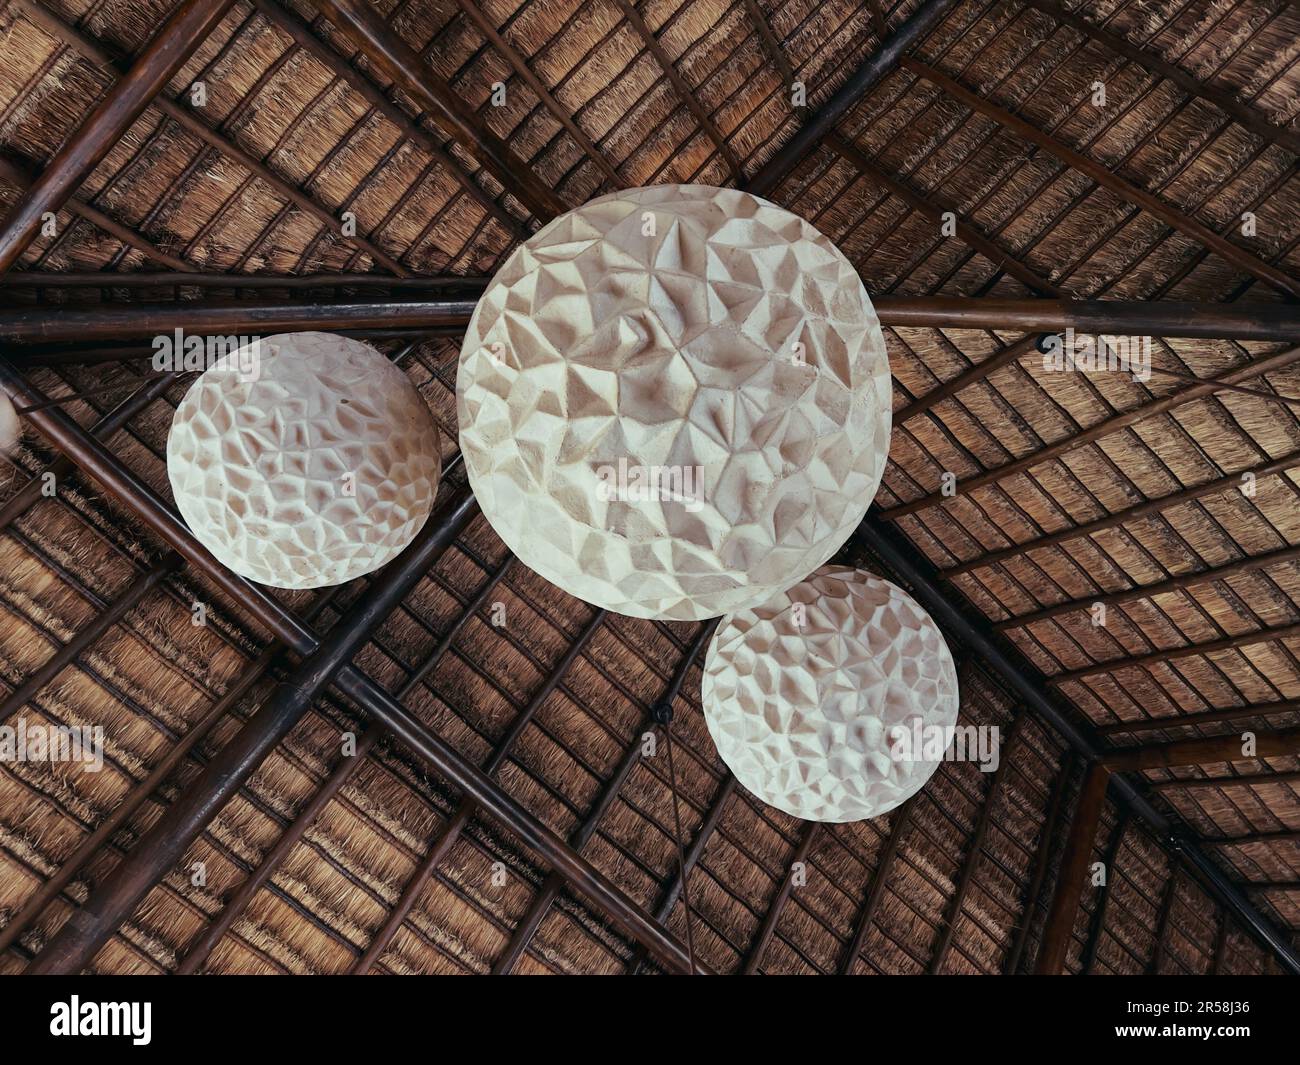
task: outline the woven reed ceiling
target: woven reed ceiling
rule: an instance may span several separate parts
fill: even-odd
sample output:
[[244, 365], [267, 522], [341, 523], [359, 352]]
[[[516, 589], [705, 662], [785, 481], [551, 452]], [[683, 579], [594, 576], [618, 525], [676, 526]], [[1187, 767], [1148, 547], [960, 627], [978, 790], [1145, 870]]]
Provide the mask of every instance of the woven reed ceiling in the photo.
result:
[[[474, 151], [311, 4], [238, 0], [4, 277], [0, 307], [99, 314], [105, 304], [384, 297], [376, 278], [276, 290], [263, 279], [293, 275], [486, 276], [552, 211], [616, 188], [670, 182], [746, 185], [921, 5], [795, 0], [402, 0], [368, 5], [420, 58], [415, 80], [449, 89], [476, 117]], [[706, 733], [699, 705], [699, 626], [603, 616], [527, 571], [476, 515], [355, 657], [355, 665], [468, 763], [491, 766], [499, 788], [684, 943], [688, 929], [667, 760], [638, 754], [654, 708], [679, 683], [673, 723], [692, 948], [715, 972], [1005, 973], [1032, 969], [1086, 759], [953, 630], [965, 722], [1003, 728], [1002, 768], [947, 762], [915, 800], [873, 822], [813, 827], [761, 804], [733, 782]], [[1148, 382], [1120, 373], [1050, 373], [1026, 346], [975, 370], [1026, 334], [1021, 329], [887, 327], [896, 394], [894, 439], [877, 515], [945, 580], [944, 593], [993, 631], [1101, 750], [1300, 725], [1300, 409], [1300, 369], [1287, 341], [1154, 338]], [[958, 0], [765, 195], [808, 218], [846, 252], [872, 295], [1292, 303], [1299, 292], [1300, 6], [1288, 2]], [[598, 903], [336, 686], [317, 701], [91, 958], [102, 972], [635, 972], [661, 965]], [[59, 454], [31, 430], [7, 466], [0, 513], [0, 672], [9, 711], [32, 721], [105, 726], [107, 763], [97, 775], [37, 763], [0, 765], [0, 972], [21, 972], [237, 733], [297, 661], [269, 628], [195, 566], [180, 564], [139, 514], [96, 480], [59, 465], [53, 499], [27, 487]], [[1109, 881], [1086, 889], [1067, 949], [1071, 972], [1277, 972], [1281, 966], [1180, 853], [1112, 793], [1091, 846]], [[40, 175], [174, 9], [169, 0], [11, 0], [0, 8], [0, 194], [7, 208]], [[1285, 756], [1140, 771], [1133, 782], [1291, 944], [1300, 925], [1300, 761]], [[147, 373], [146, 342], [28, 339], [4, 352], [44, 394], [91, 393], [60, 408], [88, 428], [130, 393], [102, 389]], [[370, 331], [426, 396], [454, 457], [456, 329]], [[158, 385], [105, 440], [123, 466], [170, 503], [164, 458], [167, 429], [186, 382]], [[363, 579], [324, 595], [275, 593], [275, 600], [328, 633], [375, 582]], [[891, 575], [865, 534], [840, 557]], [[40, 667], [87, 628], [94, 637], [50, 677]], [[170, 275], [146, 287], [85, 278], [100, 273]], [[362, 736], [361, 758], [339, 758], [340, 731]], [[511, 175], [490, 164], [496, 141], [519, 165]], [[1253, 363], [1222, 388], [1194, 385]], [[207, 625], [191, 625], [193, 602], [209, 604]], [[211, 275], [258, 275], [241, 288]]]

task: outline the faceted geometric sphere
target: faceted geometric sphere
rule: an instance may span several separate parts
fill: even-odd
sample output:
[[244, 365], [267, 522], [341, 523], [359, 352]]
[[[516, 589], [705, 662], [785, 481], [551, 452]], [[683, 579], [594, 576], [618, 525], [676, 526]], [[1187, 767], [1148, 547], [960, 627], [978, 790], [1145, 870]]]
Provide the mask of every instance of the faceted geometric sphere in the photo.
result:
[[[269, 336], [221, 359], [194, 382], [176, 412], [168, 439], [168, 472], [179, 510], [191, 530], [226, 567], [254, 581], [282, 588], [309, 588], [339, 584], [383, 566], [409, 543], [429, 516], [440, 476], [440, 452], [436, 427], [428, 407], [405, 374], [369, 345], [333, 334], [306, 332]], [[244, 380], [239, 371], [252, 348], [261, 363], [255, 380]]]
[[940, 762], [921, 756], [935, 752], [932, 728], [956, 725], [958, 713], [957, 677], [951, 654], [934, 621], [901, 588], [861, 570], [825, 566], [805, 581], [757, 607], [724, 617], [709, 647], [703, 676], [702, 701], [706, 722], [721, 757], [741, 784], [763, 801], [796, 817], [817, 821], [842, 822], [875, 817], [899, 805], [924, 785]]
[[552, 583], [593, 604], [633, 616], [702, 619], [761, 602], [823, 564], [860, 522], [879, 484], [888, 451], [891, 391], [886, 349], [875, 312], [852, 265], [828, 240], [800, 218], [762, 199], [736, 190], [668, 185], [608, 194], [556, 219], [513, 253], [488, 287], [472, 317], [460, 359], [457, 387], [460, 440], [471, 485], [488, 521], [520, 559]]

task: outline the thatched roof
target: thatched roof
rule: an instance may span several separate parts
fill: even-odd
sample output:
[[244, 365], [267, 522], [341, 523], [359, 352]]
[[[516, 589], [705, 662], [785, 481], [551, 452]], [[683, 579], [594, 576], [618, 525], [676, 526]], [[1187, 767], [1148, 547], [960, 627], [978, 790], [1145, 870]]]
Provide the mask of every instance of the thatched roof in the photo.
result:
[[[79, 282], [86, 273], [487, 276], [544, 215], [549, 196], [569, 207], [623, 185], [751, 182], [921, 4], [798, 0], [383, 0], [370, 6], [424, 62], [415, 79], [464, 101], [481, 137], [475, 152], [310, 3], [237, 0], [8, 273], [0, 309], [265, 297], [267, 289]], [[998, 774], [948, 761], [913, 802], [873, 822], [811, 827], [762, 804], [730, 780], [700, 716], [697, 625], [604, 617], [558, 680], [552, 675], [594, 614], [517, 563], [489, 588], [508, 552], [477, 515], [357, 655], [354, 664], [467, 762], [481, 766], [540, 690], [545, 695], [496, 772], [500, 789], [684, 942], [673, 795], [664, 758], [635, 758], [655, 706], [680, 674], [673, 726], [694, 953], [713, 971], [999, 973], [1032, 969], [1088, 756], [951, 626], [966, 724], [998, 724], [1010, 738]], [[1008, 656], [1098, 750], [1300, 725], [1300, 414], [1300, 367], [1285, 359], [1205, 395], [1190, 384], [1289, 348], [1280, 341], [1154, 338], [1151, 375], [1048, 373], [1036, 353], [971, 371], [1023, 335], [1015, 329], [887, 328], [896, 392], [894, 440], [877, 515], [981, 630], [1001, 630]], [[1300, 288], [1300, 181], [1296, 181], [1300, 8], [1267, 0], [957, 1], [766, 194], [812, 221], [851, 257], [871, 295], [1290, 303]], [[511, 956], [516, 972], [626, 972], [656, 961], [501, 818], [463, 806], [458, 785], [332, 686], [269, 755], [89, 962], [96, 971], [275, 972], [488, 972]], [[0, 763], [0, 932], [11, 930], [0, 972], [21, 971], [237, 734], [296, 660], [265, 624], [200, 569], [167, 557], [159, 532], [96, 479], [58, 466], [54, 498], [22, 488], [59, 456], [39, 432], [27, 431], [7, 473], [0, 513], [0, 679], [12, 692], [157, 566], [138, 603], [23, 699], [26, 721], [104, 726], [106, 771], [92, 775], [36, 763]], [[1286, 941], [1300, 928], [1300, 854], [1288, 834], [1300, 831], [1299, 761], [1291, 756], [1126, 773], [1171, 829], [1163, 833], [1113, 789], [1091, 845], [1110, 877], [1083, 892], [1066, 966], [1100, 972], [1278, 972], [1282, 965], [1169, 833], [1197, 848]], [[175, 7], [169, 0], [11, 0], [0, 12], [0, 193], [10, 206], [61, 150]], [[129, 392], [95, 391], [146, 372], [141, 337], [9, 346], [25, 380], [46, 394], [91, 393], [60, 408], [89, 427]], [[454, 329], [378, 333], [428, 401], [454, 454]], [[160, 387], [108, 441], [112, 455], [169, 503], [164, 442], [184, 380]], [[374, 583], [363, 579], [325, 596], [276, 595], [325, 633]], [[324, 302], [386, 290], [338, 279], [275, 296]], [[863, 533], [842, 556], [905, 582]], [[373, 730], [374, 747], [354, 765], [340, 757], [340, 733]], [[1079, 434], [1167, 397], [1187, 398], [1079, 441]], [[1178, 719], [1252, 704], [1270, 713], [1202, 724]], [[985, 242], [982, 251], [938, 226], [944, 211]], [[519, 163], [512, 176], [490, 164], [495, 140]], [[61, 869], [67, 884], [32, 912], [33, 899]], [[961, 388], [930, 406], [917, 399], [969, 373]], [[1115, 181], [1082, 173], [1070, 151], [1102, 165]], [[190, 625], [194, 601], [208, 604], [207, 625]], [[974, 112], [962, 89], [997, 109]], [[964, 487], [939, 496], [946, 471]]]

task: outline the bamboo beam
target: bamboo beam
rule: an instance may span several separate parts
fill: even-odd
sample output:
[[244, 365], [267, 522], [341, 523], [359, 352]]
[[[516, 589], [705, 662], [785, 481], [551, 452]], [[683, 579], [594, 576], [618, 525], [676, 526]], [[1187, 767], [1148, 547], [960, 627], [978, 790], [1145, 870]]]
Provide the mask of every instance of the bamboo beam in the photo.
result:
[[1161, 903], [1154, 932], [1154, 948], [1147, 970], [1147, 975], [1158, 975], [1165, 954], [1165, 943], [1171, 921], [1172, 910], [1175, 902], [1177, 881], [1181, 868], [1181, 857], [1176, 851], [1172, 859], [1170, 875], [1166, 884]]
[[1084, 174], [1096, 183], [1152, 215], [1179, 232], [1201, 244], [1238, 269], [1288, 296], [1300, 297], [1300, 280], [1225, 239], [1211, 229], [1154, 195], [1111, 172], [1107, 168], [1065, 145], [1022, 118], [978, 95], [942, 71], [911, 57], [903, 57], [901, 66], [930, 81], [971, 109], [1053, 155], [1067, 166]]
[[1130, 813], [1125, 809], [1116, 822], [1103, 859], [1105, 876], [1090, 924], [1088, 936], [1081, 958], [1080, 974], [1089, 975], [1093, 972], [1111, 901], [1111, 893], [1117, 868], [1117, 860], [1130, 820]]
[[1207, 725], [1217, 725], [1245, 719], [1288, 713], [1300, 713], [1300, 700], [1285, 700], [1270, 703], [1221, 708], [1200, 712], [1133, 721], [1112, 722], [1097, 727], [1097, 734], [1102, 737], [1126, 733], [1138, 733]]
[[367, 59], [376, 69], [430, 113], [435, 122], [467, 150], [486, 165], [493, 175], [539, 219], [547, 220], [565, 211], [567, 207], [552, 190], [494, 134], [460, 97], [434, 77], [421, 58], [365, 0], [319, 0], [319, 9]]
[[[265, 886], [327, 805], [332, 801], [364, 763], [377, 742], [385, 733], [381, 726], [372, 726], [360, 737], [352, 756], [342, 755], [330, 775], [263, 857], [261, 861], [230, 897], [221, 911], [185, 953], [175, 970], [179, 976], [197, 973], [215, 947], [243, 913], [261, 888]], [[424, 659], [412, 672], [397, 691], [398, 701], [404, 701], [438, 663], [462, 630], [479, 611], [509, 569], [514, 556], [507, 556], [506, 561], [493, 572]]]
[[[457, 840], [477, 809], [471, 799], [463, 799], [451, 817], [436, 836], [404, 887], [385, 920], [350, 971], [354, 975], [366, 974], [380, 958], [417, 900], [429, 878]], [[608, 612], [598, 609], [525, 706], [513, 719], [510, 726], [496, 744], [482, 770], [486, 774], [494, 776], [509, 756], [514, 745], [542, 706], [563, 680], [569, 669], [603, 625]]]
[[733, 178], [739, 185], [743, 180], [743, 174], [739, 160], [718, 127], [677, 70], [674, 62], [643, 18], [632, 0], [614, 0], [617, 6], [628, 24], [640, 38], [669, 81], [678, 97], [695, 118], [700, 127], [717, 148]]
[[52, 937], [27, 970], [30, 974], [75, 973], [82, 970], [151, 889], [182, 856], [188, 846], [294, 727], [312, 703], [437, 560], [475, 513], [470, 492], [449, 501], [421, 530], [408, 548], [376, 578], [347, 616], [338, 622], [227, 745], [214, 757], [196, 783], [184, 791], [140, 839], [125, 860], [117, 865], [86, 901]]
[[[284, 301], [268, 300], [73, 305], [38, 305], [0, 308], [0, 339], [25, 342], [129, 339], [181, 327], [194, 333], [210, 329], [234, 332], [264, 329], [356, 329], [462, 327], [467, 324], [486, 279], [466, 278], [449, 282], [442, 298], [356, 298], [339, 301]], [[1260, 341], [1300, 337], [1300, 305], [1258, 304], [1127, 303], [1122, 301], [1006, 300], [991, 298], [881, 296], [872, 301], [883, 326], [1052, 332], [1087, 321], [1087, 333], [1205, 337]], [[1261, 358], [1118, 418], [1140, 417], [1216, 391], [1220, 380], [1230, 384], [1282, 368], [1300, 358], [1300, 347]], [[387, 286], [426, 293], [428, 283], [393, 280]]]
[[[689, 960], [682, 946], [610, 881], [465, 758], [429, 730], [401, 704], [350, 663], [336, 674], [339, 688], [430, 764], [431, 768], [468, 794], [529, 846], [564, 873], [574, 890], [584, 893], [670, 970], [689, 972]], [[244, 608], [261, 625], [300, 654], [310, 654], [320, 642], [311, 630], [264, 590], [224, 568], [195, 539], [179, 518], [144, 482], [57, 407], [29, 414], [29, 420], [45, 437], [99, 483], [107, 493], [136, 514], [145, 525], [199, 569], [222, 592]], [[0, 385], [16, 402], [30, 404], [46, 398], [9, 365], [0, 360]]]
[[812, 150], [849, 110], [861, 101], [874, 85], [898, 67], [904, 53], [918, 43], [938, 24], [953, 4], [953, 0], [925, 0], [890, 37], [855, 70], [832, 96], [750, 179], [743, 187], [750, 192], [764, 197], [774, 190], [808, 152]]
[[1300, 636], [1300, 621], [1289, 625], [1266, 628], [1209, 641], [1153, 651], [1138, 655], [1096, 663], [1051, 675], [1047, 682], [1054, 687], [1100, 673], [1113, 673], [1116, 669], [1144, 667], [1194, 656], [1203, 656], [1222, 651]]
[[951, 380], [942, 383], [903, 407], [895, 416], [895, 424], [901, 424], [933, 408], [936, 404], [985, 379], [998, 370], [1014, 363], [1029, 354], [1037, 351], [1040, 337], [1038, 333], [1032, 333], [1005, 346], [987, 358], [964, 371]]
[[1300, 784], [1300, 771], [1284, 771], [1230, 776], [1218, 776], [1195, 778], [1177, 778], [1153, 782], [1150, 785], [1154, 791], [1219, 789], [1231, 787], [1284, 786], [1292, 784]]
[[1198, 738], [1122, 749], [1107, 753], [1101, 762], [1111, 772], [1138, 772], [1153, 769], [1255, 760], [1259, 759], [1300, 755], [1300, 727], [1286, 730], [1248, 733], [1253, 737], [1254, 752], [1243, 754], [1243, 737], [1239, 734], [1207, 738]]
[[915, 795], [897, 808], [888, 839], [872, 876], [869, 889], [856, 919], [853, 934], [839, 964], [838, 971], [839, 975], [851, 975], [854, 965], [860, 956], [888, 883], [888, 878], [900, 851], [903, 836], [909, 826], [917, 800]]
[[[119, 240], [125, 245], [139, 251], [145, 256], [178, 272], [192, 272], [196, 269], [183, 259], [159, 248], [145, 237], [107, 215], [75, 196], [69, 196], [62, 206], [66, 211], [83, 219]], [[11, 184], [22, 192], [29, 190], [36, 179], [29, 170], [10, 159], [0, 156], [0, 178]]]
[[[826, 145], [849, 162], [865, 177], [903, 201], [916, 212], [938, 224], [942, 224], [944, 214], [950, 211], [945, 205], [933, 203], [885, 171], [853, 143], [832, 130], [825, 138]], [[954, 229], [955, 235], [965, 243], [1008, 274], [1019, 280], [1039, 295], [1060, 298], [1065, 296], [1063, 290], [1016, 259], [964, 220], [957, 219]]]
[[203, 288], [311, 290], [347, 288], [378, 288], [394, 291], [432, 291], [480, 296], [489, 278], [451, 275], [399, 277], [375, 273], [328, 273], [301, 275], [204, 273], [188, 271], [144, 271], [125, 273], [101, 272], [56, 272], [14, 271], [0, 279], [0, 287], [17, 288], [39, 288], [56, 294], [66, 289], [117, 289], [196, 287]]
[[[717, 620], [704, 624], [688, 647], [674, 672], [664, 693], [652, 708], [630, 742], [614, 772], [604, 786], [599, 797], [584, 821], [570, 838], [570, 845], [579, 852], [585, 847], [614, 803], [631, 772], [642, 761], [643, 737], [647, 730], [660, 727], [659, 722], [668, 718], [674, 701], [679, 693], [690, 668], [706, 645], [717, 627]], [[502, 975], [510, 973], [523, 955], [546, 914], [564, 887], [564, 879], [555, 872], [550, 872], [526, 912], [517, 925], [506, 948], [493, 964], [492, 975]]]
[[1071, 823], [1060, 865], [1056, 888], [1049, 910], [1035, 966], [1037, 975], [1056, 975], [1064, 972], [1069, 945], [1087, 876], [1087, 872], [1110, 778], [1110, 770], [1101, 762], [1093, 762], [1087, 771]]
[[1238, 472], [1229, 474], [1152, 499], [1125, 509], [1042, 536], [1032, 541], [1012, 545], [957, 564], [943, 571], [943, 578], [949, 579], [976, 569], [990, 566], [1025, 553], [1105, 531], [1158, 514], [1171, 507], [1221, 492], [1241, 489], [1247, 476], [1257, 479], [1282, 473], [1300, 466], [1300, 451], [1294, 451], [1275, 459], [1270, 459]]
[[[121, 428], [165, 393], [173, 383], [173, 378], [159, 376], [138, 389], [119, 403], [89, 428], [90, 434], [102, 440], [108, 440]], [[75, 465], [63, 455], [59, 455], [0, 505], [0, 531], [6, 529], [32, 506], [42, 498], [42, 490], [47, 474], [53, 477], [55, 486], [74, 471]]]
[[283, 32], [297, 45], [345, 82], [390, 122], [396, 126], [406, 138], [437, 159], [458, 182], [467, 194], [490, 215], [495, 218], [518, 240], [525, 240], [530, 234], [523, 224], [489, 196], [430, 132], [414, 120], [341, 55], [319, 38], [299, 16], [273, 0], [248, 0], [264, 18]]
[[1300, 135], [1276, 124], [1244, 102], [1233, 91], [1205, 84], [1184, 69], [1170, 62], [1153, 50], [1133, 43], [1121, 36], [1064, 7], [1058, 0], [1026, 0], [1027, 3], [1120, 55], [1171, 81], [1192, 96], [1208, 101], [1242, 125], [1271, 143], [1282, 146], [1294, 154], [1300, 155]]
[[1009, 733], [996, 769], [980, 807], [956, 884], [956, 888], [940, 928], [936, 945], [927, 969], [930, 976], [941, 973], [956, 930], [956, 925], [962, 914], [966, 897], [974, 880], [974, 874], [982, 858], [994, 807], [1000, 798], [1010, 774], [1008, 757], [1016, 745], [1023, 728], [1025, 715], [1022, 711], [1017, 716]]
[[1035, 909], [1038, 907], [1048, 872], [1052, 841], [1056, 838], [1065, 809], [1069, 781], [1073, 770], [1075, 754], [1067, 752], [1053, 782], [1042, 830], [1038, 838], [1030, 882], [1024, 894], [1021, 918], [1016, 927], [1012, 943], [1002, 969], [1003, 975], [1018, 975]]
[[[231, 712], [272, 667], [282, 648], [278, 643], [272, 643], [229, 685], [224, 693], [194, 725], [175, 743], [149, 772], [105, 817], [22, 906], [0, 933], [0, 953], [7, 949], [76, 876], [111, 840], [121, 826], [171, 775], [195, 747], [227, 713]], [[316, 598], [305, 616], [310, 620], [325, 606], [332, 593]]]
[[1291, 843], [1300, 843], [1300, 830], [1262, 833], [1256, 833], [1239, 836], [1207, 839], [1203, 841], [1206, 845], [1217, 846], [1241, 846], [1254, 844]]
[[182, 0], [140, 55], [129, 71], [113, 86], [14, 205], [0, 227], [0, 275], [12, 268], [40, 231], [43, 214], [62, 208], [80, 185], [222, 19], [234, 0]]
[[127, 589], [109, 603], [108, 607], [75, 631], [74, 635], [18, 685], [0, 705], [0, 725], [24, 706], [42, 689], [78, 658], [93, 643], [119, 621], [162, 581], [181, 566], [181, 557], [173, 552], [168, 552], [163, 558], [133, 580]]
[[1300, 545], [1286, 547], [1258, 555], [1245, 557], [1226, 564], [1172, 577], [1156, 583], [1068, 600], [995, 622], [993, 627], [1000, 632], [1027, 626], [1074, 612], [1091, 610], [1097, 603], [1108, 607], [1137, 600], [1151, 600], [1159, 596], [1186, 590], [1202, 584], [1217, 582], [1300, 558]]
[[791, 861], [791, 866], [786, 871], [777, 893], [768, 907], [756, 936], [742, 964], [741, 974], [752, 975], [757, 972], [763, 956], [773, 936], [782, 913], [792, 893], [794, 884], [793, 867], [806, 861], [816, 840], [820, 826], [819, 822], [808, 822], [805, 826], [798, 846]]
[[[728, 771], [712, 800], [710, 806], [682, 863], [687, 877], [700, 859], [719, 822], [726, 803], [736, 787], [736, 778]], [[676, 868], [673, 873], [672, 878], [661, 899], [653, 912], [655, 919], [662, 922], [668, 919], [683, 891], [683, 868]], [[643, 972], [647, 954], [642, 947], [635, 953], [628, 971], [632, 976]]]
[[[1115, 432], [1213, 394], [1219, 382], [1236, 383], [1280, 370], [1300, 361], [1300, 347], [1294, 347], [1253, 360], [1206, 380], [1203, 384], [1183, 388], [1164, 397], [1109, 417], [1094, 425], [1014, 460], [959, 480], [958, 487], [965, 494], [1023, 472]], [[944, 502], [950, 498], [939, 492], [934, 492], [884, 510], [880, 514], [884, 520], [891, 521]]]
[[[299, 188], [280, 177], [264, 163], [209, 126], [193, 111], [180, 105], [165, 93], [165, 84], [150, 104], [192, 135], [254, 174], [292, 204], [313, 217], [332, 233], [341, 233], [341, 222], [332, 212], [317, 202]], [[124, 66], [121, 56], [62, 20], [36, 0], [17, 0], [23, 14], [49, 34], [80, 52], [100, 67], [121, 73]], [[344, 238], [371, 256], [376, 262], [398, 276], [410, 276], [411, 272], [397, 259], [363, 235]]]

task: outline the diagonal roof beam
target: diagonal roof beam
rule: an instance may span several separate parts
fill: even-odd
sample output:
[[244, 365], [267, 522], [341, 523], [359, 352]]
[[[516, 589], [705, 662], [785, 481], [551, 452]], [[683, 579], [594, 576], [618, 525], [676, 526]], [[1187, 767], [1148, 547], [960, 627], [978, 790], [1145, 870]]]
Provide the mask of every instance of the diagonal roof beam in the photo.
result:
[[701, 128], [717, 148], [735, 181], [740, 182], [743, 178], [740, 162], [721, 131], [677, 70], [675, 64], [636, 7], [633, 0], [614, 0], [625, 20], [641, 39], [669, 81], [679, 98], [687, 107]]
[[[425, 726], [403, 705], [350, 662], [335, 673], [335, 684], [432, 767], [518, 836], [522, 842], [564, 873], [573, 890], [587, 897], [624, 930], [639, 941], [659, 963], [676, 972], [690, 971], [689, 959], [683, 946], [611, 881], [466, 758]], [[117, 457], [56, 407], [30, 413], [31, 425], [100, 484], [106, 493], [136, 514], [151, 530], [205, 574], [222, 593], [241, 606], [258, 623], [296, 652], [310, 655], [321, 643], [309, 627], [265, 591], [221, 566], [192, 535], [173, 510]], [[8, 364], [0, 360], [0, 385], [14, 400], [30, 405], [46, 398]], [[82, 950], [94, 948], [86, 941]]]
[[[1205, 380], [1200, 384], [1185, 387], [1157, 400], [1111, 416], [1090, 427], [1022, 457], [965, 478], [959, 478], [957, 484], [961, 495], [998, 482], [1152, 417], [1164, 414], [1180, 406], [1206, 397], [1219, 390], [1219, 383], [1235, 384], [1286, 368], [1300, 361], [1300, 347], [1294, 347], [1258, 358]], [[948, 501], [951, 497], [937, 491], [882, 510], [881, 517], [891, 521]]]
[[793, 866], [806, 861], [817, 838], [821, 824], [815, 821], [805, 823], [800, 841], [783, 878], [777, 893], [769, 905], [753, 942], [742, 964], [741, 974], [752, 975], [758, 971], [763, 956], [775, 932], [782, 913], [794, 889], [794, 879]]
[[1058, 0], [1024, 0], [1028, 4], [1103, 45], [1109, 50], [1124, 56], [1177, 85], [1189, 94], [1213, 104], [1240, 124], [1270, 142], [1281, 146], [1300, 156], [1300, 135], [1273, 122], [1263, 114], [1243, 102], [1233, 91], [1205, 84], [1187, 71], [1166, 59], [1153, 50], [1136, 44], [1064, 7]]
[[849, 944], [841, 958], [837, 970], [839, 975], [851, 975], [853, 968], [863, 949], [888, 883], [888, 879], [900, 851], [902, 840], [909, 826], [917, 801], [915, 794], [901, 805], [895, 812], [888, 840], [882, 852], [862, 906], [857, 916], [853, 934]]
[[440, 126], [468, 151], [483, 162], [498, 180], [538, 218], [545, 221], [566, 211], [566, 205], [486, 124], [468, 105], [426, 67], [418, 53], [364, 0], [317, 0], [321, 11], [362, 53], [374, 67], [428, 112]]
[[873, 86], [899, 66], [901, 57], [935, 27], [953, 5], [954, 0], [925, 0], [890, 37], [855, 70], [825, 104], [806, 121], [795, 133], [743, 186], [750, 193], [768, 196], [795, 167], [835, 126], [843, 115], [859, 102]]
[[0, 275], [11, 269], [39, 233], [44, 213], [62, 209], [77, 188], [96, 167], [224, 17], [234, 0], [184, 0], [165, 22], [128, 71], [101, 100], [14, 205], [0, 227]]
[[1300, 297], [1300, 280], [1229, 241], [1158, 197], [1118, 176], [1099, 163], [1070, 148], [1024, 119], [980, 96], [937, 68], [910, 57], [904, 57], [899, 65], [931, 82], [976, 112], [1050, 153], [1067, 166], [1084, 174], [1096, 183], [1158, 218], [1174, 229], [1203, 245], [1240, 270], [1288, 296]]
[[[152, 106], [203, 142], [254, 174], [283, 197], [318, 221], [333, 235], [341, 232], [340, 220], [299, 188], [282, 178], [262, 162], [201, 120], [193, 110], [182, 106], [167, 96], [164, 88], [151, 102]], [[120, 71], [123, 65], [121, 56], [67, 23], [36, 0], [17, 0], [17, 5], [24, 15], [45, 31], [80, 52], [99, 66], [109, 71]], [[394, 257], [365, 236], [359, 234], [346, 239], [368, 254], [378, 263], [397, 276], [410, 276], [411, 272]]]
[[1170, 507], [1229, 490], [1240, 490], [1249, 475], [1255, 479], [1281, 474], [1300, 466], [1300, 449], [1235, 473], [1231, 473], [1103, 516], [1035, 539], [993, 551], [945, 569], [942, 576], [947, 579], [1035, 550], [1052, 546], [1074, 539], [1088, 536], [1157, 514]]
[[[923, 608], [1005, 682], [1011, 692], [1054, 729], [1080, 756], [1093, 761], [1102, 755], [1101, 745], [1087, 724], [1081, 724], [1050, 696], [1041, 674], [1014, 648], [989, 630], [987, 620], [966, 604], [960, 605], [942, 591], [933, 567], [897, 529], [881, 519], [872, 511], [852, 537], [877, 556], [896, 577], [902, 580]], [[1207, 854], [1203, 852], [1181, 826], [1156, 809], [1138, 788], [1122, 774], [1130, 769], [1116, 765], [1116, 773], [1106, 772], [1118, 798], [1149, 826], [1158, 839], [1178, 845], [1208, 888], [1262, 944], [1274, 952], [1287, 970], [1300, 976], [1300, 955], [1282, 932], [1258, 912], [1242, 891]], [[1076, 898], [1080, 881], [1074, 885]]]

